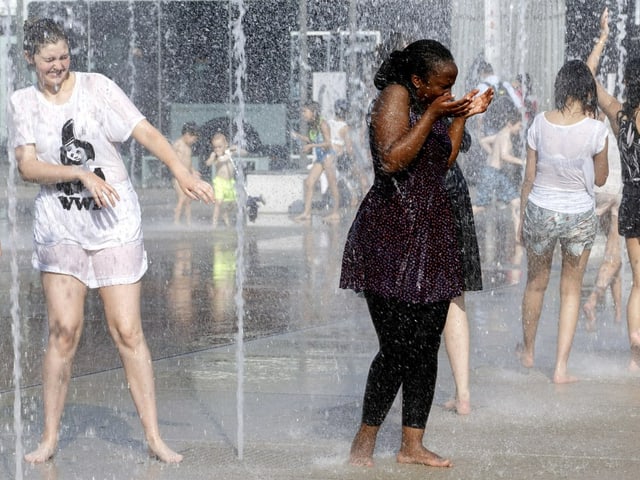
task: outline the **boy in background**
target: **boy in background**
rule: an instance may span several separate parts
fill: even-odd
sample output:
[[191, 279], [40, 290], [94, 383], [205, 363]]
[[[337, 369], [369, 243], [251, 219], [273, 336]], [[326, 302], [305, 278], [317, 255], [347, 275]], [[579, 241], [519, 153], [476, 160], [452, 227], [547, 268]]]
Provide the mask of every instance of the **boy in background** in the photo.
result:
[[[487, 164], [481, 169], [477, 186], [477, 195], [473, 213], [481, 212], [491, 203], [494, 198], [510, 205], [511, 214], [514, 231], [514, 239], [517, 238], [517, 231], [520, 213], [520, 194], [518, 186], [514, 185], [509, 177], [502, 168], [505, 163], [509, 163], [524, 166], [524, 161], [513, 154], [513, 138], [521, 133], [522, 127], [522, 116], [519, 110], [510, 102], [504, 102], [502, 106], [503, 113], [501, 117], [503, 121], [502, 127], [496, 134], [485, 137], [480, 140], [480, 144], [487, 153]], [[512, 261], [512, 265], [520, 265], [523, 254], [523, 247], [516, 242], [515, 251]]]
[[[198, 172], [194, 168], [192, 162], [192, 148], [199, 136], [199, 131], [195, 123], [191, 122], [186, 122], [182, 128], [181, 135], [172, 145], [177, 155], [180, 162], [193, 174], [198, 175]], [[174, 178], [172, 182], [176, 192], [177, 198], [177, 203], [174, 212], [174, 223], [178, 226], [183, 212], [187, 226], [191, 226], [191, 199], [182, 190]]]
[[235, 165], [231, 157], [231, 151], [226, 136], [219, 132], [213, 135], [211, 139], [212, 152], [206, 162], [206, 166], [215, 166], [215, 175], [213, 179], [213, 185], [215, 196], [215, 202], [212, 222], [213, 228], [217, 227], [219, 217], [222, 212], [222, 218], [226, 226], [230, 226], [230, 210], [234, 208], [236, 203], [235, 174]]

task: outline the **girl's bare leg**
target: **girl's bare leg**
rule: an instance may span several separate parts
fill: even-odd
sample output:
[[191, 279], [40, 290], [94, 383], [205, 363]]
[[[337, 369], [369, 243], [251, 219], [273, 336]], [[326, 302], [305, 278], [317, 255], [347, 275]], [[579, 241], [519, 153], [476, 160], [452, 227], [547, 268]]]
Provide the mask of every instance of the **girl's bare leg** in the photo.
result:
[[594, 289], [582, 307], [582, 309], [587, 319], [586, 329], [590, 331], [595, 330], [596, 324], [596, 308], [598, 303], [602, 298], [606, 292], [607, 288], [611, 287], [616, 313], [616, 318], [619, 319], [621, 315], [621, 291], [617, 291], [622, 287], [620, 282], [621, 256], [620, 237], [618, 232], [617, 223], [617, 215], [612, 214], [609, 221], [609, 227], [603, 260], [598, 272]]
[[191, 226], [192, 220], [192, 207], [191, 203], [192, 203], [190, 198], [186, 197], [186, 199], [184, 205], [184, 213], [186, 224], [187, 226]]
[[445, 345], [452, 371], [456, 388], [456, 393], [455, 398], [445, 403], [445, 409], [454, 410], [461, 415], [468, 415], [471, 411], [470, 402], [469, 379], [469, 329], [464, 300], [464, 294], [453, 299], [450, 303], [444, 330], [444, 335]]
[[553, 251], [541, 255], [537, 255], [527, 248], [527, 282], [523, 298], [522, 305], [523, 343], [517, 346], [517, 353], [523, 366], [527, 368], [533, 367], [534, 363], [534, 357], [535, 341], [539, 319], [541, 314], [544, 296], [549, 280]]
[[105, 287], [100, 289], [100, 295], [104, 303], [105, 313], [110, 331], [121, 357], [132, 397], [141, 421], [151, 453], [162, 461], [169, 463], [179, 463], [183, 457], [169, 448], [161, 438], [158, 425], [154, 380], [151, 358], [142, 330], [140, 310], [140, 281], [134, 284]]
[[49, 330], [48, 343], [43, 362], [44, 431], [37, 449], [25, 455], [25, 460], [31, 463], [43, 463], [54, 455], [57, 445], [59, 427], [71, 374], [72, 363], [82, 332], [86, 286], [72, 276], [43, 272], [41, 277], [47, 308]]
[[324, 161], [324, 171], [326, 176], [331, 197], [332, 197], [333, 203], [331, 211], [325, 218], [326, 220], [331, 221], [339, 220], [340, 216], [339, 212], [340, 206], [340, 198], [337, 180], [335, 161], [335, 156], [328, 154]]
[[214, 205], [213, 213], [212, 218], [212, 224], [213, 228], [217, 228], [219, 218], [222, 204], [223, 200], [222, 199], [218, 199], [216, 198]]
[[176, 206], [174, 212], [174, 223], [179, 225], [183, 210], [186, 216], [186, 210], [188, 203], [188, 197], [181, 191], [179, 185], [176, 188], [177, 201]]
[[303, 213], [296, 217], [295, 220], [300, 221], [310, 220], [311, 216], [312, 203], [314, 188], [316, 183], [323, 171], [323, 167], [320, 163], [314, 162], [308, 175], [304, 182], [304, 209]]
[[627, 250], [632, 271], [633, 282], [630, 293], [627, 305], [627, 317], [628, 331], [631, 353], [631, 357], [629, 365], [630, 370], [636, 372], [640, 371], [640, 238], [626, 238]]
[[610, 288], [613, 299], [615, 314], [614, 319], [616, 323], [620, 323], [622, 320], [622, 282], [621, 269], [619, 269], [611, 283]]
[[586, 249], [577, 257], [562, 251], [562, 264], [560, 286], [560, 315], [559, 319], [556, 364], [553, 379], [554, 383], [559, 384], [576, 382], [577, 378], [567, 373], [568, 361], [578, 320], [581, 296], [581, 290], [583, 277], [590, 253], [590, 249]]

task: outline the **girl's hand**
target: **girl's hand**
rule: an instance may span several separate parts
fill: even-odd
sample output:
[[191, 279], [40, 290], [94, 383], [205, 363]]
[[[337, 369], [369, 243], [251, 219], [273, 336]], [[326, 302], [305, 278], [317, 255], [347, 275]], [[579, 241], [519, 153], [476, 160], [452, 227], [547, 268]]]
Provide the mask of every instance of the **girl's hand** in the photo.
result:
[[210, 183], [200, 179], [198, 175], [190, 174], [175, 178], [183, 192], [192, 199], [196, 200], [200, 200], [208, 204], [214, 203], [215, 199], [212, 185]]
[[87, 190], [91, 193], [95, 203], [98, 207], [103, 208], [110, 205], [115, 206], [116, 202], [120, 200], [120, 197], [114, 187], [113, 187], [93, 172], [85, 170], [79, 179]]
[[465, 116], [465, 112], [468, 110], [471, 100], [465, 96], [457, 101], [450, 93], [447, 93], [438, 97], [428, 106], [427, 111], [431, 111], [436, 117], [452, 117]]
[[470, 96], [471, 100], [469, 108], [465, 116], [467, 118], [471, 117], [471, 116], [486, 112], [490, 104], [494, 97], [494, 92], [491, 87], [484, 92], [480, 95], [477, 95], [478, 91], [479, 90], [475, 89], [468, 93], [465, 97]]
[[608, 38], [609, 32], [610, 32], [608, 22], [609, 14], [608, 9], [606, 6], [602, 13], [600, 19], [600, 31], [601, 39], [604, 39]]

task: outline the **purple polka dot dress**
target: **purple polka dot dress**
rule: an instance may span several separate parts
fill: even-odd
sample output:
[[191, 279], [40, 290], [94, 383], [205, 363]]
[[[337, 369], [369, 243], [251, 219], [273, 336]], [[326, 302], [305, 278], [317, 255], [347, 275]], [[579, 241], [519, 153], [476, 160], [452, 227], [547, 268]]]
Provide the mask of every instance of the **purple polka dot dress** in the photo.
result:
[[[462, 293], [463, 282], [460, 256], [451, 206], [444, 183], [451, 146], [446, 122], [439, 120], [434, 123], [431, 132], [415, 160], [404, 170], [391, 174], [383, 172], [379, 155], [372, 140], [371, 145], [375, 175], [374, 183], [362, 202], [348, 234], [343, 256], [340, 287], [358, 292], [368, 291], [384, 297], [414, 303], [429, 303], [449, 300]], [[418, 117], [411, 112], [411, 126], [417, 122]]]

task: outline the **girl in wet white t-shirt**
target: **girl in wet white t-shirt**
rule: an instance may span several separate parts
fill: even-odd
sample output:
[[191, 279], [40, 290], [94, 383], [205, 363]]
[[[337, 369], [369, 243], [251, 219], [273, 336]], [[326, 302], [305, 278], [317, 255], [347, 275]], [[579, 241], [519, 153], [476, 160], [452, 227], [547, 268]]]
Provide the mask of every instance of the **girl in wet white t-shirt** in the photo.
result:
[[521, 216], [519, 234], [526, 248], [527, 256], [527, 282], [522, 303], [523, 341], [517, 348], [523, 367], [533, 368], [535, 339], [545, 291], [548, 285], [555, 246], [560, 242], [562, 255], [560, 308], [556, 362], [553, 378], [554, 384], [572, 383], [578, 379], [568, 373], [568, 360], [578, 319], [582, 280], [596, 232], [594, 188], [605, 183], [608, 173], [607, 144], [607, 126], [596, 118], [597, 112], [596, 84], [586, 64], [575, 59], [566, 63], [559, 71], [555, 83], [555, 109], [536, 116], [528, 132], [525, 174], [521, 195]]
[[24, 22], [25, 55], [37, 78], [37, 85], [13, 92], [10, 102], [10, 142], [20, 174], [25, 181], [41, 184], [34, 215], [34, 266], [40, 270], [46, 303], [49, 335], [43, 366], [44, 430], [38, 447], [24, 457], [31, 463], [45, 462], [55, 454], [59, 427], [71, 373], [72, 362], [82, 331], [84, 304], [88, 288], [98, 288], [109, 329], [120, 354], [131, 393], [140, 417], [150, 452], [162, 461], [173, 463], [181, 461], [183, 457], [165, 444], [159, 433], [151, 357], [142, 331], [140, 312], [140, 278], [146, 269], [146, 257], [142, 241], [139, 204], [115, 145], [131, 137], [166, 164], [185, 193], [192, 198], [213, 202], [213, 192], [210, 185], [193, 175], [181, 164], [169, 142], [146, 120], [118, 87], [104, 76], [71, 71], [67, 33], [51, 19]]

